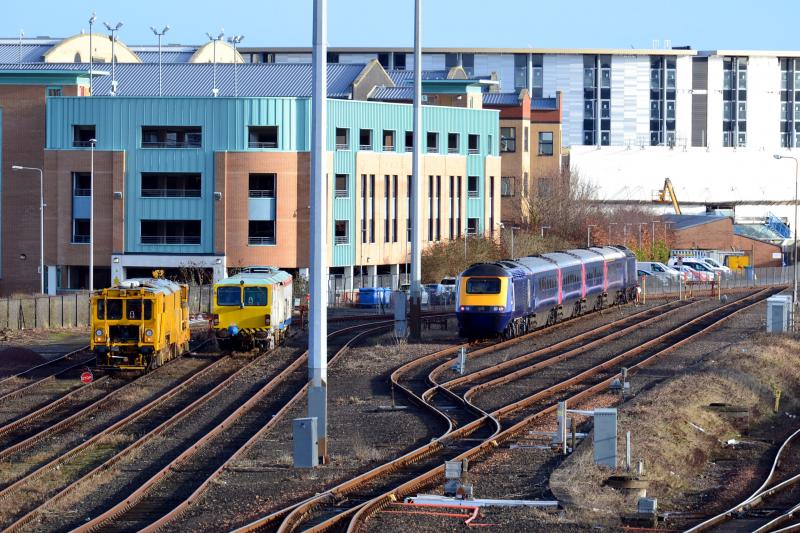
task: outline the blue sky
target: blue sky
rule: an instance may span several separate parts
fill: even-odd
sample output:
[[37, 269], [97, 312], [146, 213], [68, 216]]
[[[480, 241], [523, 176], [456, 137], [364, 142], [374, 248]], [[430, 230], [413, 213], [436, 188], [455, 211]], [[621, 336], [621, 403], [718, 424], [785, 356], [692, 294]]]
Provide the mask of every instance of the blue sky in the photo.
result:
[[[797, 37], [797, 23], [800, 19], [800, 2], [793, 0], [678, 0], [654, 2], [647, 0], [549, 0], [424, 0], [423, 46], [480, 47], [554, 47], [651, 48], [654, 40], [670, 39], [673, 45], [690, 45], [696, 49], [745, 49], [800, 50], [800, 41]], [[113, 2], [94, 0], [29, 0], [4, 2], [0, 19], [0, 37], [14, 37], [24, 28], [26, 36], [66, 37], [87, 29], [89, 14], [95, 9], [99, 21], [124, 22], [119, 39], [132, 45], [155, 42], [148, 26], [172, 26], [165, 42], [194, 44], [206, 41], [205, 32], [224, 28], [227, 34], [243, 34], [246, 38], [242, 46], [307, 46], [310, 42], [312, 0], [236, 0], [232, 1], [184, 0], [118, 0]], [[413, 0], [329, 0], [329, 44], [333, 46], [412, 46]]]

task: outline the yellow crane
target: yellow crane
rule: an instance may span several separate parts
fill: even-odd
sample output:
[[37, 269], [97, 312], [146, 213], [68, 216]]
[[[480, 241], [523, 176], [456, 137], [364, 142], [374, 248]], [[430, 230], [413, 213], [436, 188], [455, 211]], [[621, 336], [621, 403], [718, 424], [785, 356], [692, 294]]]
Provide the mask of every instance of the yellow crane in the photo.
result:
[[676, 215], [682, 215], [680, 206], [670, 179], [669, 178], [665, 178], [663, 189], [657, 191], [657, 199], [653, 199], [655, 203], [672, 203]]

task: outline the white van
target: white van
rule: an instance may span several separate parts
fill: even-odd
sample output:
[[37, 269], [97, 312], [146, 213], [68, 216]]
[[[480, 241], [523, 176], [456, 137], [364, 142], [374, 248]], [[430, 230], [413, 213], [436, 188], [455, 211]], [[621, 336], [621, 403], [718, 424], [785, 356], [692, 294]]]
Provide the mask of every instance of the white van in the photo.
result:
[[676, 269], [659, 262], [637, 262], [637, 268], [654, 274], [655, 275], [664, 277], [670, 279], [678, 279], [680, 276], [680, 272]]

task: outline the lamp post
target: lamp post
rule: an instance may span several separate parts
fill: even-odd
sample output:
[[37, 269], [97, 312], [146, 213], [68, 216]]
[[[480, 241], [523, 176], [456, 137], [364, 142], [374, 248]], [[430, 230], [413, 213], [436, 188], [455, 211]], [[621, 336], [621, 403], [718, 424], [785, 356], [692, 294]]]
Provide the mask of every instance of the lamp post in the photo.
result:
[[797, 158], [789, 156], [783, 156], [775, 153], [774, 158], [777, 159], [790, 159], [794, 161], [795, 165], [795, 186], [794, 209], [794, 225], [793, 229], [794, 235], [793, 260], [793, 324], [796, 327], [796, 323], [795, 318], [798, 305], [798, 287], [797, 264], [798, 254], [797, 256], [798, 209], [798, 176], [800, 173], [800, 164]]
[[217, 97], [219, 93], [219, 89], [217, 88], [216, 77], [216, 67], [217, 63], [216, 56], [216, 43], [224, 38], [224, 29], [221, 30], [217, 37], [215, 37], [209, 32], [205, 33], [213, 44], [213, 79], [212, 96]]
[[96, 139], [89, 139], [90, 147], [90, 216], [89, 249], [89, 290], [91, 293], [94, 289], [94, 206], [94, 152], [96, 143]]
[[115, 50], [116, 34], [123, 24], [120, 20], [113, 28], [109, 23], [103, 22], [108, 31], [111, 32], [112, 50], [112, 55], [111, 59], [112, 67], [112, 76], [111, 89], [110, 93], [113, 97], [117, 95], [117, 84], [115, 76], [115, 67], [116, 63]]
[[44, 266], [44, 208], [45, 208], [43, 192], [43, 171], [41, 168], [13, 165], [11, 170], [27, 170], [39, 172], [40, 182], [40, 261], [39, 267], [40, 273], [40, 293], [44, 294], [45, 277]]
[[588, 225], [587, 226], [587, 248], [591, 247], [591, 228], [596, 227], [597, 227], [597, 225], [591, 224]]
[[514, 234], [515, 230], [517, 230], [520, 228], [517, 226], [511, 226], [510, 231], [511, 229], [511, 257], [513, 261], [515, 258], [515, 248], [514, 244], [515, 244]]
[[19, 33], [18, 55], [18, 63], [21, 64], [22, 62], [22, 41], [25, 34], [24, 30], [21, 29]]
[[243, 35], [237, 35], [227, 39], [232, 44], [234, 51], [234, 96], [238, 98], [238, 81], [237, 68], [238, 58], [237, 49], [237, 45], [243, 41], [244, 37]]
[[[651, 231], [651, 255], [655, 256], [654, 255], [655, 249], [655, 226], [658, 221], [651, 221], [652, 226]], [[655, 259], [654, 257], [652, 258]]]
[[170, 29], [169, 25], [167, 25], [159, 32], [154, 26], [150, 26], [151, 31], [158, 37], [158, 54], [159, 76], [159, 96], [162, 96], [162, 38]]
[[93, 95], [93, 32], [93, 26], [96, 20], [96, 13], [93, 11], [91, 16], [88, 21], [89, 25], [89, 68], [90, 96]]

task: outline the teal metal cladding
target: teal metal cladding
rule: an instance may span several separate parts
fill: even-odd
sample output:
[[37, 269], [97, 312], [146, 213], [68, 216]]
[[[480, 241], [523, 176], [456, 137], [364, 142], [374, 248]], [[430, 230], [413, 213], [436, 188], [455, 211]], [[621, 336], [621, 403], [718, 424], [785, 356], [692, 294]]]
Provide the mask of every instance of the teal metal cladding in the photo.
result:
[[[310, 146], [311, 102], [306, 98], [249, 98], [53, 97], [47, 99], [47, 149], [57, 150], [80, 149], [72, 146], [74, 125], [95, 125], [96, 149], [103, 151], [117, 150], [126, 152], [126, 169], [124, 198], [126, 214], [125, 240], [127, 253], [213, 254], [214, 230], [214, 153], [220, 151], [308, 151]], [[409, 105], [331, 99], [328, 104], [328, 150], [334, 153], [334, 172], [349, 175], [349, 198], [334, 198], [332, 219], [349, 221], [349, 244], [333, 245], [333, 267], [355, 264], [355, 244], [357, 236], [355, 187], [356, 171], [355, 165], [359, 129], [372, 129], [373, 150], [382, 150], [382, 130], [395, 130], [395, 151], [405, 152], [404, 133], [412, 129], [412, 109]], [[426, 106], [423, 117], [424, 131], [439, 132], [439, 153], [447, 154], [447, 133], [460, 134], [459, 154], [467, 155], [467, 134], [480, 134], [479, 153], [467, 156], [468, 172], [480, 177], [480, 198], [469, 201], [468, 215], [482, 218], [485, 155], [497, 153], [499, 115], [496, 111]], [[184, 172], [201, 173], [202, 189], [200, 198], [144, 198], [141, 194], [141, 176], [142, 172]], [[141, 244], [140, 220], [202, 220], [200, 245], [167, 245]], [[142, 126], [199, 126], [202, 132], [201, 148], [141, 148]], [[248, 126], [278, 126], [278, 147], [273, 149], [249, 149], [248, 144]], [[335, 131], [337, 127], [350, 129], [350, 150], [335, 151]]]

